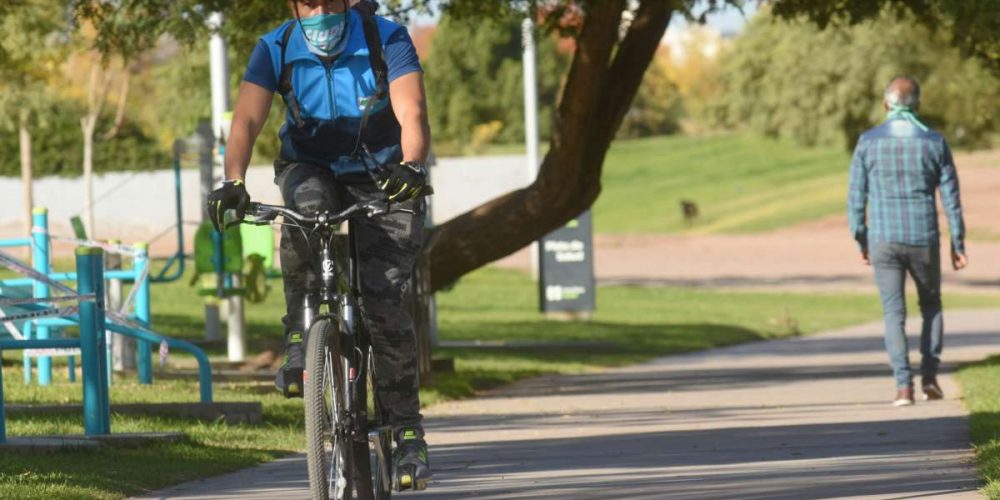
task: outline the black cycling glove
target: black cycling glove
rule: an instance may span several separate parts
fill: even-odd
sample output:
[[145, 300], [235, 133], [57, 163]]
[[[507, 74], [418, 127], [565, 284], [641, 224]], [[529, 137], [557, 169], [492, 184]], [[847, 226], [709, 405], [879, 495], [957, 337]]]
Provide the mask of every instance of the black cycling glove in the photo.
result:
[[388, 194], [389, 202], [403, 202], [421, 196], [433, 194], [431, 186], [427, 185], [427, 168], [420, 162], [406, 162], [397, 164], [385, 166], [385, 172], [379, 182], [379, 188]]
[[221, 187], [213, 191], [209, 194], [207, 203], [209, 217], [215, 229], [221, 232], [224, 228], [225, 220], [224, 216], [226, 211], [231, 209], [236, 210], [236, 220], [242, 220], [245, 215], [245, 211], [250, 201], [250, 197], [245, 188], [244, 182], [238, 179], [225, 181]]

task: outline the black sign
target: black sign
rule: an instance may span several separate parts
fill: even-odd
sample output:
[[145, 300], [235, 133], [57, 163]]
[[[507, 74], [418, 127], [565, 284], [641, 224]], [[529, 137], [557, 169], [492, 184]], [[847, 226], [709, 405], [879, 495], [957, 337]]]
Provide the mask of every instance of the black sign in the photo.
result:
[[539, 242], [540, 284], [540, 307], [543, 312], [568, 313], [589, 313], [595, 310], [595, 280], [594, 276], [591, 211], [587, 210], [563, 227], [547, 235]]

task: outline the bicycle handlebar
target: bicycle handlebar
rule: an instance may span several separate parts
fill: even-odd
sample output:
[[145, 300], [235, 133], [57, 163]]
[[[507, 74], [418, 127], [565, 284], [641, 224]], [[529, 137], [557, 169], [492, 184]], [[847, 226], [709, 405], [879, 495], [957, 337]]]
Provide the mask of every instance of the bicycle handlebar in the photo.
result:
[[256, 225], [268, 225], [280, 215], [301, 224], [334, 226], [352, 218], [363, 217], [369, 218], [393, 212], [415, 213], [411, 210], [393, 208], [386, 199], [377, 199], [356, 203], [337, 213], [321, 212], [314, 215], [304, 215], [286, 207], [253, 202], [248, 205], [246, 215], [255, 217], [255, 219], [236, 221], [231, 224], [246, 223]]

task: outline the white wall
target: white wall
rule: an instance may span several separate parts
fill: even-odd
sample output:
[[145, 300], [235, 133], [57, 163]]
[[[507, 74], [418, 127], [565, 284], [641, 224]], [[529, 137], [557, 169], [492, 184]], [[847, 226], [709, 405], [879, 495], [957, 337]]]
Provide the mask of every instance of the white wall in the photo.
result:
[[[121, 172], [95, 176], [94, 189], [97, 236], [103, 239], [120, 239], [126, 242], [151, 240], [175, 224], [173, 170], [148, 172]], [[441, 158], [431, 172], [436, 194], [433, 198], [433, 220], [439, 224], [484, 202], [527, 184], [524, 156], [496, 156], [490, 157]], [[72, 236], [69, 219], [83, 210], [83, 188], [81, 179], [49, 177], [35, 180], [35, 205], [49, 208], [50, 225], [54, 234]], [[0, 238], [23, 237], [22, 188], [19, 178], [0, 177]], [[281, 204], [280, 194], [273, 182], [273, 170], [269, 165], [249, 169], [247, 180], [248, 189], [255, 201]], [[198, 170], [182, 170], [183, 216], [185, 221], [199, 222], [201, 218]], [[175, 246], [173, 232], [154, 241], [153, 253], [169, 253]], [[196, 227], [192, 225], [184, 228], [189, 237]]]

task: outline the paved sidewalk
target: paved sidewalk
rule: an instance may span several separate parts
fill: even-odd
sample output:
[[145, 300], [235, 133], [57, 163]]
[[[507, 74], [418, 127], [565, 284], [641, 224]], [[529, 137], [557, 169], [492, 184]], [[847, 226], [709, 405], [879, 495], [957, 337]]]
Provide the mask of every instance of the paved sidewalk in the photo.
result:
[[[979, 481], [967, 433], [967, 418], [950, 372], [958, 363], [981, 359], [1000, 347], [1000, 310], [947, 313], [946, 351], [941, 382], [948, 399], [900, 409], [888, 405], [894, 390], [881, 340], [880, 323], [788, 340], [756, 343], [660, 359], [647, 364], [588, 375], [547, 377], [525, 381], [481, 398], [437, 405], [426, 412], [436, 478], [428, 491], [418, 496], [425, 499], [500, 498], [560, 499], [565, 498], [742, 498], [746, 499], [811, 498], [978, 498]], [[159, 492], [142, 498], [306, 498], [304, 458], [295, 456], [260, 467]]]

